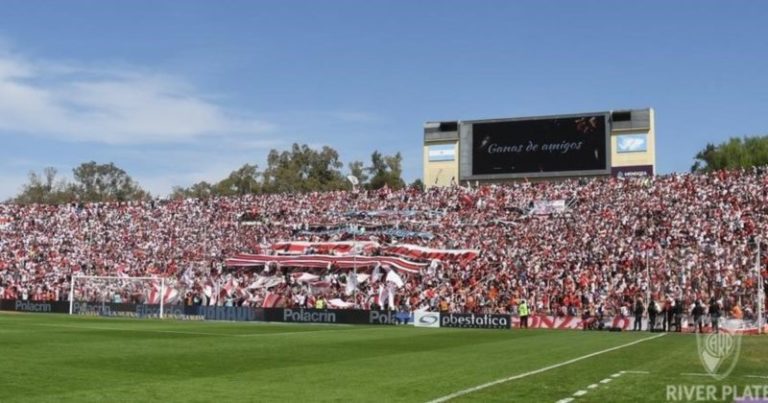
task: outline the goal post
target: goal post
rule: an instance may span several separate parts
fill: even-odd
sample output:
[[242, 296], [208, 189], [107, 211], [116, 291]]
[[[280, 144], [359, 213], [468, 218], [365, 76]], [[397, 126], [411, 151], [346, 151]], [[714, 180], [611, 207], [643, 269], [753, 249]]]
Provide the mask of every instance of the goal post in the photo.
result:
[[[159, 318], [163, 319], [164, 315], [166, 288], [166, 279], [163, 277], [138, 277], [116, 276], [105, 276], [73, 275], [70, 282], [69, 303], [69, 314], [74, 315], [76, 301], [81, 301], [87, 303], [101, 303], [103, 308], [108, 303], [127, 303], [131, 302], [121, 300], [117, 302], [111, 299], [116, 291], [122, 291], [129, 290], [136, 294], [146, 296], [150, 289], [159, 287]], [[95, 284], [90, 288], [85, 287], [81, 293], [79, 288], [75, 286], [79, 282], [86, 283], [90, 282]], [[149, 283], [144, 289], [136, 288], [135, 284], [143, 282]]]

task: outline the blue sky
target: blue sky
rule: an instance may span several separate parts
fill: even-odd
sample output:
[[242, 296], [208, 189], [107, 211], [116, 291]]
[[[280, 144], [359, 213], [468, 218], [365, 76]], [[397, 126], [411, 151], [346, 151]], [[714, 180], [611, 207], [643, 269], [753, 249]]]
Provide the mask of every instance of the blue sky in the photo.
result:
[[174, 186], [219, 179], [246, 162], [264, 165], [266, 152], [298, 142], [318, 146], [327, 144], [339, 150], [344, 161], [367, 160], [374, 148], [386, 153], [403, 152], [406, 180], [421, 176], [422, 125], [427, 120], [488, 118], [652, 107], [656, 109], [658, 169], [661, 173], [689, 170], [694, 153], [708, 142], [720, 142], [731, 136], [768, 134], [768, 2], [760, 1], [330, 1], [58, 1], [1, 0], [0, 19], [0, 201], [17, 193], [30, 171], [53, 165], [66, 175], [83, 161], [116, 162], [155, 194], [164, 195]]

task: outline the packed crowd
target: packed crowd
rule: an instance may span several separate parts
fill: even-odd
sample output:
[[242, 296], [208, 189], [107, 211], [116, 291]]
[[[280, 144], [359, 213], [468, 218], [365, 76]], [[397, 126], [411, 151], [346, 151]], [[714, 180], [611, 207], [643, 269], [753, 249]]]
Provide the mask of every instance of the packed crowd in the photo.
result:
[[[763, 254], [759, 275], [755, 270], [755, 238], [768, 236], [768, 176], [761, 168], [706, 174], [678, 174], [645, 178], [608, 178], [497, 185], [466, 184], [444, 188], [334, 192], [118, 203], [20, 206], [0, 204], [0, 296], [4, 299], [69, 300], [71, 275], [165, 278], [166, 303], [262, 306], [316, 306], [321, 299], [333, 307], [416, 309], [482, 313], [515, 312], [520, 299], [526, 299], [534, 313], [582, 315], [587, 310], [629, 315], [638, 296], [663, 303], [676, 298], [688, 305], [698, 300], [720, 299], [725, 311], [754, 315], [757, 283], [767, 279], [768, 252]], [[380, 246], [351, 252], [379, 256], [387, 245], [407, 244], [439, 249], [479, 250], [479, 257], [467, 260], [425, 259], [418, 273], [403, 272], [387, 266], [354, 270], [339, 267], [305, 268], [268, 264], [256, 267], [227, 267], [225, 259], [242, 253], [276, 254], [271, 245], [283, 241], [372, 241]], [[159, 281], [80, 280], [75, 283], [75, 299], [116, 302], [154, 302]], [[538, 209], [543, 202], [559, 208]]]

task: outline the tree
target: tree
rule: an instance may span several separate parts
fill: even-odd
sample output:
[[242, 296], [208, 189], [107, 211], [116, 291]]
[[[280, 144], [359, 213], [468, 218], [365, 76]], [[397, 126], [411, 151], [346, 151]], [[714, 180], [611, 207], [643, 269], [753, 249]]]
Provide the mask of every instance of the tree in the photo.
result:
[[374, 189], [378, 189], [385, 186], [395, 189], [400, 189], [406, 185], [402, 178], [402, 157], [399, 152], [392, 156], [387, 156], [383, 155], [378, 151], [374, 151], [371, 156], [371, 165], [367, 170], [372, 176], [369, 182], [369, 188]]
[[112, 163], [106, 164], [98, 164], [93, 161], [82, 164], [73, 170], [75, 182], [73, 186], [74, 193], [80, 201], [89, 202], [124, 201], [147, 199], [150, 195], [142, 189], [124, 170], [116, 166]]
[[170, 198], [177, 199], [191, 198], [204, 199], [209, 198], [217, 194], [213, 185], [205, 181], [201, 181], [192, 185], [188, 188], [178, 187], [180, 186], [174, 187]]
[[367, 182], [369, 177], [365, 172], [366, 170], [362, 161], [354, 161], [348, 164], [349, 174], [357, 178], [361, 186], [364, 186]]
[[319, 152], [310, 152], [309, 167], [308, 175], [309, 184], [319, 190], [323, 191], [338, 190], [344, 188], [346, 181], [340, 170], [343, 166], [338, 153], [335, 149], [324, 145]]
[[764, 165], [768, 165], [768, 136], [757, 136], [740, 138], [736, 137], [732, 138], [727, 141], [716, 146], [710, 143], [702, 150], [697, 153], [695, 157], [695, 162], [691, 168], [691, 172], [706, 172], [719, 170], [740, 168]]
[[64, 203], [73, 200], [74, 196], [72, 186], [64, 179], [57, 178], [58, 172], [54, 167], [45, 167], [41, 176], [33, 171], [28, 174], [29, 182], [23, 186], [22, 192], [13, 200], [20, 204], [33, 204], [37, 203], [44, 204], [55, 204]]
[[262, 185], [264, 192], [271, 193], [294, 192], [325, 191], [341, 189], [345, 187], [345, 179], [341, 173], [340, 169], [343, 165], [339, 158], [338, 152], [331, 147], [325, 146], [319, 151], [313, 149], [306, 145], [293, 144], [290, 151], [279, 152], [273, 149], [267, 156], [267, 167], [264, 172]]
[[[229, 176], [215, 185], [212, 190], [215, 194], [224, 196], [243, 195], [257, 193], [260, 189], [260, 184], [258, 180], [259, 172], [257, 171], [258, 165], [245, 164], [235, 171], [231, 172]], [[208, 190], [203, 185], [205, 182], [195, 185], [199, 188], [196, 190], [204, 192]]]
[[410, 187], [416, 189], [420, 191], [424, 191], [425, 187], [423, 182], [420, 178], [416, 178], [409, 186]]
[[364, 188], [367, 187], [369, 177], [366, 173], [366, 169], [362, 161], [354, 161], [348, 164], [349, 175], [357, 178], [358, 185], [352, 185]]

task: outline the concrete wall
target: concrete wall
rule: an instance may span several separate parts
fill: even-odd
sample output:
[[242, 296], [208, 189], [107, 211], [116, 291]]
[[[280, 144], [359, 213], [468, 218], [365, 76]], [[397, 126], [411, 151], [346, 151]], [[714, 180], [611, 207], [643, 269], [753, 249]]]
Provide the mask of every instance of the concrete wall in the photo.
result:
[[[427, 122], [424, 127], [423, 164], [423, 181], [426, 187], [437, 186], [450, 186], [453, 177], [458, 182], [459, 162], [459, 141], [458, 132], [456, 126], [459, 122]], [[429, 152], [431, 146], [453, 146], [453, 159], [449, 161], [430, 161]]]
[[[424, 176], [424, 182], [426, 187], [435, 186], [450, 186], [452, 177], [458, 182], [459, 152], [459, 145], [457, 140], [450, 142], [444, 142], [432, 143], [425, 145], [423, 150]], [[432, 145], [453, 145], [455, 158], [451, 161], [429, 161], [428, 149]]]
[[[620, 167], [650, 165], [654, 167], [654, 174], [656, 161], [655, 150], [655, 128], [654, 109], [631, 110], [632, 116], [631, 121], [623, 122], [613, 122], [611, 133], [611, 163], [612, 167]], [[619, 152], [618, 147], [618, 139], [623, 135], [632, 135], [635, 134], [641, 134], [646, 136], [647, 142], [647, 151], [641, 152]]]

